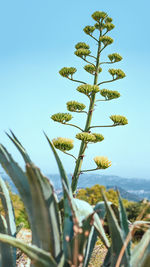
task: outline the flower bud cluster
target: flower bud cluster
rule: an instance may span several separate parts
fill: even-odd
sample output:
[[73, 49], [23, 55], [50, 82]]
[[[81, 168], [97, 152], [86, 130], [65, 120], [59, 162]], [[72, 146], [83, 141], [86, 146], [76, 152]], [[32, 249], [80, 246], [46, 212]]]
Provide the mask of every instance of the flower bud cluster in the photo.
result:
[[92, 17], [95, 21], [99, 22], [101, 19], [105, 19], [107, 17], [107, 13], [100, 11], [96, 11], [92, 14]]
[[115, 25], [111, 23], [106, 22], [108, 23], [104, 23], [100, 22], [102, 23], [97, 23], [94, 25], [96, 29], [100, 30], [107, 29], [107, 32], [112, 30], [113, 28], [114, 30]]
[[59, 137], [57, 138], [52, 140], [53, 144], [55, 147], [56, 148], [62, 151], [67, 151], [71, 150], [74, 146], [73, 144], [73, 140], [71, 139]]
[[116, 125], [124, 125], [128, 124], [128, 121], [126, 117], [125, 116], [117, 115], [111, 115], [110, 118], [114, 123]]
[[105, 19], [105, 23], [110, 23], [114, 20], [110, 17], [106, 17]]
[[94, 85], [84, 84], [85, 85], [81, 85], [77, 87], [77, 91], [86, 95], [89, 96], [93, 93], [95, 94], [95, 93], [99, 92], [99, 86], [98, 85]]
[[109, 54], [108, 57], [109, 58], [111, 62], [118, 62], [122, 60], [122, 59], [121, 55], [117, 53], [112, 53], [114, 54]]
[[99, 170], [100, 169], [105, 169], [111, 166], [111, 164], [112, 166], [111, 161], [109, 161], [107, 157], [101, 156], [96, 156], [94, 159], [95, 162]]
[[103, 26], [108, 30], [106, 31], [110, 31], [115, 28], [115, 25], [111, 23], [107, 23]]
[[106, 89], [102, 89], [101, 91], [100, 89], [100, 93], [104, 98], [105, 96], [106, 101], [107, 100], [115, 99], [120, 97], [120, 93], [117, 91], [110, 90]]
[[75, 47], [77, 49], [83, 48], [84, 49], [89, 49], [89, 45], [83, 42], [80, 42], [76, 44]]
[[94, 32], [95, 28], [94, 26], [88, 26], [90, 25], [86, 26], [83, 30], [87, 35], [90, 35]]
[[109, 69], [108, 71], [113, 77], [113, 79], [121, 79], [125, 77], [126, 76], [124, 72], [120, 69]]
[[101, 36], [99, 40], [103, 43], [104, 47], [105, 46], [109, 45], [113, 43], [113, 39], [111, 37], [107, 36]]
[[72, 112], [80, 111], [84, 110], [86, 106], [82, 103], [81, 103], [74, 101], [70, 101], [66, 103], [67, 105], [67, 109]]
[[82, 133], [78, 133], [76, 136], [77, 139], [85, 142], [87, 143], [91, 142], [89, 143], [95, 143], [103, 141], [104, 139], [103, 135], [95, 133], [91, 133], [83, 132]]
[[64, 123], [70, 121], [72, 119], [72, 115], [68, 113], [57, 113], [51, 116], [51, 118], [52, 120], [57, 122]]
[[81, 49], [77, 49], [74, 53], [75, 55], [82, 58], [84, 55], [84, 57], [88, 56], [91, 52], [89, 49], [79, 48]]
[[[87, 72], [94, 75], [96, 71], [96, 66], [89, 64], [87, 65], [85, 65], [84, 68]], [[102, 68], [99, 67], [98, 70], [99, 74], [102, 70]]]
[[76, 68], [72, 67], [63, 67], [59, 72], [60, 75], [64, 77], [69, 77], [70, 74], [71, 76], [78, 70]]

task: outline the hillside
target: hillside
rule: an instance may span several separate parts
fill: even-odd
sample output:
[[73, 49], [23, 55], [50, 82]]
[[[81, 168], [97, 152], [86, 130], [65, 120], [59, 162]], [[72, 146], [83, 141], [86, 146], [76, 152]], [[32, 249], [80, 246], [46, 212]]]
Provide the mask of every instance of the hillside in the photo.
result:
[[[88, 174], [90, 175], [81, 174], [79, 181], [78, 188], [81, 188], [90, 187], [96, 184], [104, 185], [105, 186], [109, 189], [109, 188], [118, 189], [123, 197], [129, 200], [135, 201], [139, 201], [144, 198], [146, 198], [150, 200], [150, 180], [146, 179], [134, 178], [124, 178], [119, 176], [109, 175]], [[49, 174], [46, 176], [50, 179], [53, 184], [55, 188], [55, 190], [60, 191], [61, 189], [61, 185], [60, 178], [58, 174]], [[17, 193], [17, 191], [15, 187], [11, 181], [10, 180], [8, 176], [4, 175], [1, 176], [9, 183], [11, 188], [13, 192]], [[69, 175], [69, 179], [71, 182], [71, 175]]]

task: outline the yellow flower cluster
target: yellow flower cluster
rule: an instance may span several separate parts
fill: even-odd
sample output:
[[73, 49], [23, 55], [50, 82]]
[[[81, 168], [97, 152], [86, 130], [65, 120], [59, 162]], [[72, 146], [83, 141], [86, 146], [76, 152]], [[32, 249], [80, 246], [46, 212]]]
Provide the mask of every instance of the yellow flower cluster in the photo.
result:
[[125, 116], [117, 115], [111, 115], [110, 118], [114, 123], [114, 124], [119, 125], [124, 125], [128, 124], [128, 121], [126, 117]]
[[104, 140], [104, 139], [103, 135], [97, 133], [93, 133], [81, 132], [83, 133], [78, 133], [76, 136], [76, 138], [87, 143], [89, 142], [94, 143], [100, 142]]
[[120, 69], [109, 69], [108, 71], [113, 77], [113, 78], [117, 79], [121, 79], [125, 77], [126, 76], [124, 72]]
[[113, 43], [113, 39], [111, 37], [107, 36], [101, 36], [99, 40], [105, 45], [103, 46], [105, 46], [109, 45]]
[[98, 85], [94, 85], [84, 84], [85, 85], [81, 85], [77, 87], [77, 91], [84, 94], [88, 96], [92, 93], [96, 93], [99, 92], [99, 86]]
[[51, 117], [51, 119], [57, 122], [64, 123], [70, 121], [72, 119], [72, 115], [68, 113], [55, 113], [57, 114], [53, 114]]
[[74, 146], [73, 144], [73, 140], [71, 139], [59, 137], [57, 138], [52, 140], [53, 144], [55, 147], [56, 148], [62, 151], [67, 151], [71, 150]]
[[63, 67], [59, 72], [60, 75], [67, 78], [70, 74], [71, 76], [78, 70], [76, 68], [72, 67]]
[[120, 93], [117, 91], [110, 90], [106, 89], [102, 89], [101, 91], [100, 89], [100, 93], [104, 98], [105, 96], [106, 101], [107, 100], [115, 99], [120, 97]]
[[111, 164], [112, 166], [111, 161], [109, 161], [107, 157], [101, 156], [96, 156], [94, 159], [95, 162], [99, 170], [100, 169], [105, 169], [111, 166]]
[[120, 54], [116, 53], [111, 53], [113, 54], [109, 54], [108, 57], [109, 58], [111, 62], [118, 62], [122, 60], [122, 56]]
[[[96, 67], [94, 65], [88, 64], [89, 65], [85, 65], [84, 68], [87, 72], [91, 74], [95, 74], [96, 70]], [[101, 72], [102, 70], [102, 69], [100, 66], [98, 69], [99, 74]]]
[[72, 112], [80, 111], [84, 110], [86, 106], [82, 103], [80, 103], [76, 101], [70, 101], [66, 103], [67, 105], [67, 109]]

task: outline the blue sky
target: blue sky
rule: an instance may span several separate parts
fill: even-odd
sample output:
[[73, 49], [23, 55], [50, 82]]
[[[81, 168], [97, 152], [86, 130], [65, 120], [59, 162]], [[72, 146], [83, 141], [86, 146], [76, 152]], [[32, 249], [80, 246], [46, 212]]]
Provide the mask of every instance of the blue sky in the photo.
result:
[[[51, 151], [43, 134], [43, 129], [51, 139], [59, 136], [73, 138], [78, 131], [68, 126], [62, 126], [51, 121], [50, 116], [58, 112], [66, 112], [66, 101], [75, 100], [88, 104], [86, 96], [79, 94], [76, 90], [77, 85], [61, 77], [58, 73], [63, 66], [75, 66], [78, 70], [76, 77], [89, 83], [89, 77], [83, 69], [84, 62], [74, 55], [74, 47], [77, 42], [82, 41], [89, 43], [92, 51], [96, 53], [96, 44], [81, 30], [87, 25], [94, 23], [90, 15], [95, 11], [100, 10], [107, 12], [111, 16], [116, 27], [109, 35], [115, 39], [113, 45], [106, 49], [103, 55], [105, 59], [109, 53], [117, 52], [123, 56], [123, 60], [113, 68], [122, 68], [126, 74], [126, 78], [109, 85], [105, 88], [121, 91], [121, 98], [115, 101], [98, 104], [93, 117], [93, 124], [109, 124], [109, 115], [116, 114], [125, 115], [130, 123], [126, 126], [96, 130], [104, 135], [105, 140], [97, 145], [89, 145], [84, 162], [84, 168], [94, 168], [93, 157], [97, 155], [107, 156], [113, 162], [112, 167], [104, 171], [99, 171], [100, 174], [110, 174], [131, 177], [150, 178], [150, 128], [149, 123], [150, 107], [149, 103], [150, 95], [150, 78], [149, 69], [150, 55], [149, 14], [150, 6], [149, 1], [117, 1], [88, 1], [60, 1], [11, 0], [0, 1], [0, 82], [1, 102], [0, 106], [1, 114], [0, 141], [11, 153], [21, 166], [25, 166], [19, 154], [3, 132], [12, 129], [25, 147], [33, 160], [45, 173], [58, 173], [57, 167]], [[72, 173], [74, 164], [73, 160], [61, 154], [62, 159], [67, 172]], [[73, 122], [83, 126], [85, 119], [85, 115], [73, 114], [74, 118]], [[80, 141], [75, 140], [75, 148], [73, 152], [77, 156]], [[103, 68], [103, 79], [108, 78], [107, 68]]]

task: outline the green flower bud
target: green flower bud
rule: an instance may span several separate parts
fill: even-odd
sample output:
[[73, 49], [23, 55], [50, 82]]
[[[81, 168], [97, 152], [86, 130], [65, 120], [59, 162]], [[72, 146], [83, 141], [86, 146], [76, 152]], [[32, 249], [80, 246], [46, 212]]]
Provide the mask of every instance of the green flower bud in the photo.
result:
[[99, 86], [98, 85], [94, 85], [84, 84], [85, 85], [81, 85], [77, 87], [77, 91], [82, 93], [88, 96], [92, 93], [96, 93], [99, 92]]
[[103, 135], [97, 133], [93, 133], [81, 132], [83, 133], [78, 133], [76, 136], [76, 138], [87, 143], [89, 142], [91, 143], [95, 143], [103, 141], [104, 139]]
[[[85, 65], [84, 68], [87, 72], [91, 74], [95, 74], [96, 70], [96, 67], [94, 65], [88, 64], [89, 65]], [[102, 68], [99, 67], [98, 70], [99, 74], [102, 70]]]
[[76, 138], [87, 143], [90, 142], [95, 142], [96, 138], [93, 134], [85, 132], [80, 133], [76, 134]]
[[112, 53], [114, 54], [109, 54], [108, 57], [109, 58], [111, 62], [118, 62], [122, 60], [122, 59], [121, 55], [117, 53]]
[[102, 23], [97, 23], [94, 25], [96, 29], [101, 30], [103, 30], [105, 28], [105, 24], [101, 22]]
[[82, 48], [78, 49], [74, 52], [75, 55], [80, 57], [84, 56], [88, 56], [91, 52], [90, 50]]
[[57, 122], [64, 123], [70, 121], [72, 119], [72, 115], [68, 113], [57, 113], [51, 116], [51, 118], [52, 120]]
[[103, 135], [96, 133], [91, 133], [95, 136], [96, 140], [93, 142], [95, 143], [103, 141], [104, 139]]
[[95, 27], [93, 26], [88, 26], [90, 25], [86, 26], [83, 30], [85, 33], [89, 35], [93, 33], [95, 29]]
[[70, 74], [71, 76], [78, 70], [76, 68], [72, 67], [63, 67], [59, 72], [60, 75], [64, 77], [68, 77]]
[[107, 36], [102, 36], [101, 35], [100, 40], [104, 45], [105, 46], [109, 45], [113, 43], [113, 39], [111, 37]]
[[107, 23], [103, 26], [108, 30], [106, 31], [110, 31], [115, 28], [115, 25], [111, 23]]
[[110, 17], [106, 17], [105, 19], [105, 23], [111, 23], [113, 19]]
[[98, 22], [101, 20], [99, 19], [103, 19], [107, 17], [107, 13], [101, 11], [97, 11], [93, 13], [92, 16], [93, 19]]
[[102, 89], [101, 91], [100, 89], [100, 93], [104, 98], [105, 96], [106, 101], [107, 100], [115, 99], [120, 97], [120, 93], [118, 91], [114, 91], [106, 89]]
[[76, 44], [75, 47], [77, 49], [83, 48], [84, 49], [89, 49], [89, 45], [87, 45], [87, 44], [83, 42], [80, 42]]
[[113, 80], [114, 78], [117, 79], [121, 79], [125, 77], [126, 76], [124, 72], [120, 69], [109, 69], [108, 72], [113, 76]]
[[117, 115], [111, 115], [110, 118], [114, 123], [116, 125], [124, 125], [128, 124], [128, 121], [126, 117], [125, 116]]
[[107, 157], [101, 156], [96, 156], [94, 159], [95, 162], [99, 170], [100, 169], [105, 169], [111, 166], [111, 164], [112, 166], [111, 161], [109, 161]]
[[59, 137], [56, 139], [54, 139], [52, 140], [53, 144], [55, 147], [56, 148], [62, 151], [67, 151], [71, 150], [74, 146], [73, 144], [73, 140], [71, 139]]
[[70, 101], [66, 103], [67, 105], [67, 109], [72, 112], [80, 111], [84, 110], [86, 106], [84, 104], [74, 101]]

